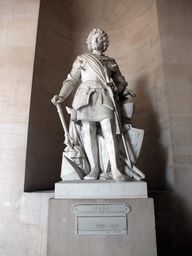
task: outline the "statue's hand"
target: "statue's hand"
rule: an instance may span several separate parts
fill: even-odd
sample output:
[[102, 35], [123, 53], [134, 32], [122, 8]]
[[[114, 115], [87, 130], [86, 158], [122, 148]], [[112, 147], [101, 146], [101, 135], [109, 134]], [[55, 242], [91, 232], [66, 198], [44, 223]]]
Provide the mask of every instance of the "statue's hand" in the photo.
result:
[[126, 88], [123, 92], [123, 96], [125, 97], [129, 95], [132, 97], [136, 97], [136, 94], [131, 90]]
[[64, 97], [62, 96], [56, 95], [52, 98], [51, 102], [55, 105], [59, 104], [57, 103], [62, 103], [64, 101]]

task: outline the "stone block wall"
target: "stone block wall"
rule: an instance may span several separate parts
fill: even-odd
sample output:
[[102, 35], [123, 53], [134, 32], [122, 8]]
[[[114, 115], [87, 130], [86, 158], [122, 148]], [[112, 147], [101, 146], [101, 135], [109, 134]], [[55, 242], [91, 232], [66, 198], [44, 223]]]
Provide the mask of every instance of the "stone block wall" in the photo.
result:
[[[129, 88], [137, 92], [137, 97], [134, 101], [136, 106], [134, 118], [132, 122], [134, 126], [145, 130], [145, 137], [141, 154], [137, 165], [146, 175], [150, 193], [155, 198], [155, 205], [157, 232], [157, 240], [159, 255], [163, 255], [168, 247], [175, 255], [179, 255], [183, 245], [190, 251], [192, 225], [191, 220], [191, 134], [191, 53], [190, 49], [191, 41], [191, 12], [192, 8], [190, 0], [169, 1], [151, 0], [126, 0], [86, 1], [82, 0], [70, 1], [60, 1], [42, 0], [39, 14], [40, 0], [0, 0], [0, 76], [1, 96], [0, 111], [1, 147], [1, 161], [0, 170], [1, 174], [0, 199], [0, 255], [46, 255], [47, 223], [48, 199], [53, 196], [53, 192], [24, 193], [24, 182], [28, 191], [53, 188], [55, 182], [59, 180], [63, 133], [55, 108], [50, 101], [53, 95], [60, 90], [61, 82], [65, 79], [76, 56], [83, 53], [87, 52], [85, 41], [90, 30], [95, 27], [103, 28], [109, 34], [110, 46], [106, 54], [115, 58], [118, 63], [123, 74], [129, 83]], [[65, 103], [70, 106], [73, 93]]]
[[8, 256], [25, 255], [46, 255], [47, 219], [48, 198], [54, 194], [48, 193], [23, 193], [25, 172], [25, 164], [30, 101], [35, 49], [39, 6], [39, 1], [35, 0], [17, 0], [0, 0], [0, 85], [1, 89], [0, 114], [0, 178], [0, 255]]
[[192, 180], [192, 111], [192, 82], [191, 78], [192, 58], [192, 53], [191, 49], [192, 41], [192, 15], [192, 3], [190, 0], [176, 1], [162, 1], [157, 1], [157, 6], [159, 26], [162, 51], [163, 65], [164, 74], [167, 99], [167, 106], [168, 112], [167, 118], [169, 119], [171, 135], [170, 141], [172, 149], [174, 186], [171, 200], [172, 204], [172, 221], [171, 225], [173, 230], [172, 233], [173, 234], [172, 239], [174, 243], [174, 251], [175, 255], [181, 255], [184, 246], [189, 255], [192, 251], [191, 243], [192, 245], [192, 224], [191, 220], [192, 208], [191, 198], [192, 190], [191, 186]]

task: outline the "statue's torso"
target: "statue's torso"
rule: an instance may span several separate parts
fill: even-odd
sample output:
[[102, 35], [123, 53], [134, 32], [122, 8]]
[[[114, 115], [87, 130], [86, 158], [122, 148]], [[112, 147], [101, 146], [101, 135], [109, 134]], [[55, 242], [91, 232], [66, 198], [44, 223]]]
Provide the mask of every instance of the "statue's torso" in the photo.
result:
[[[100, 80], [88, 62], [87, 61], [82, 69], [81, 67], [81, 81], [84, 82], [88, 80], [97, 81], [95, 82], [100, 82]], [[108, 65], [108, 61], [104, 61], [102, 64], [105, 69], [109, 79], [110, 77], [111, 79], [112, 72], [109, 67]]]
[[[76, 64], [75, 62], [76, 68], [77, 66], [80, 71], [80, 78], [82, 82], [78, 88], [75, 95], [73, 102], [73, 108], [78, 109], [93, 104], [92, 99], [94, 102], [94, 96], [95, 98], [97, 93], [97, 97], [101, 106], [101, 104], [106, 107], [107, 107], [112, 110], [114, 109], [113, 104], [109, 95], [106, 89], [106, 85], [101, 81], [91, 66], [91, 64], [82, 57], [84, 56], [78, 56]], [[102, 61], [102, 64], [105, 69], [108, 76], [108, 78], [110, 78], [112, 74], [112, 70], [110, 68], [108, 59], [106, 57], [106, 60]]]

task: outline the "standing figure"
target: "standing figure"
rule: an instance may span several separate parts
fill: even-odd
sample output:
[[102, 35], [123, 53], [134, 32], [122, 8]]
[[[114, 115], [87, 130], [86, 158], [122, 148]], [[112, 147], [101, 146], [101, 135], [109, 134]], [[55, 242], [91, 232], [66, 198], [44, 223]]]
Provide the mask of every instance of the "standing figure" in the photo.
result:
[[92, 52], [78, 56], [74, 63], [71, 71], [67, 78], [64, 82], [59, 95], [55, 95], [52, 100], [55, 105], [64, 101], [69, 95], [75, 87], [77, 83], [81, 80], [81, 83], [78, 88], [74, 97], [72, 107], [71, 120], [80, 123], [82, 127], [83, 139], [83, 145], [90, 167], [90, 172], [83, 178], [87, 180], [97, 180], [100, 172], [97, 139], [97, 130], [99, 126], [102, 131], [109, 160], [113, 179], [120, 181], [125, 180], [125, 176], [120, 171], [118, 167], [119, 155], [118, 151], [117, 134], [121, 132], [118, 126], [119, 119], [117, 121], [118, 107], [115, 100], [126, 93], [131, 94], [132, 92], [126, 89], [127, 83], [121, 73], [117, 64], [114, 59], [104, 55], [104, 52], [107, 50], [109, 43], [108, 35], [103, 31], [99, 29], [93, 29], [90, 33], [87, 40], [88, 49]]

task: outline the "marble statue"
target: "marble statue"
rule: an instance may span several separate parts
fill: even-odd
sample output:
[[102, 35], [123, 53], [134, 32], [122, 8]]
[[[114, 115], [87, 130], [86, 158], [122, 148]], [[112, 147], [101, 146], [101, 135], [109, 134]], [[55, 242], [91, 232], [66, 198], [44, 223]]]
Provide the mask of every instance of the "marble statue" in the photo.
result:
[[[52, 101], [57, 107], [65, 132], [65, 143], [67, 146], [63, 153], [61, 176], [63, 180], [79, 179], [90, 180], [102, 179], [101, 180], [113, 179], [117, 181], [123, 181], [131, 179], [141, 180], [146, 176], [134, 165], [138, 157], [143, 139], [143, 130], [133, 128], [128, 122], [132, 117], [133, 111], [133, 103], [130, 101], [129, 96], [136, 96], [133, 92], [127, 88], [127, 83], [124, 77], [121, 73], [119, 67], [114, 59], [103, 54], [107, 49], [109, 45], [108, 35], [103, 31], [99, 29], [93, 29], [88, 36], [87, 43], [90, 52], [77, 57], [67, 78], [63, 83], [60, 93], [53, 97]], [[73, 100], [72, 109], [68, 108], [66, 109], [71, 116], [69, 130], [66, 126], [60, 103], [65, 100], [76, 86], [79, 81], [81, 81]]]

